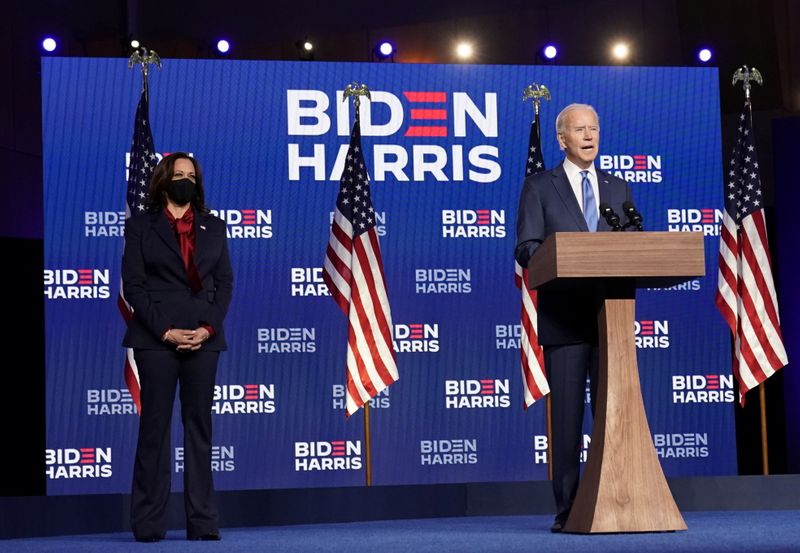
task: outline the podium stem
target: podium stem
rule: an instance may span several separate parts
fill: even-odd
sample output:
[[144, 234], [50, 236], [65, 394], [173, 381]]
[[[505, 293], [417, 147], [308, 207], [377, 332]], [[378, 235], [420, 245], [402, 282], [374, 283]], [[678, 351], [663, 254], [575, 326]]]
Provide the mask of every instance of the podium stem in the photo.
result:
[[635, 291], [632, 284], [606, 287], [604, 302], [599, 314], [600, 354], [599, 380], [594, 424], [587, 462], [565, 531], [580, 533], [643, 532], [685, 530], [686, 526], [667, 485], [652, 439], [644, 408], [638, 372], [634, 334]]

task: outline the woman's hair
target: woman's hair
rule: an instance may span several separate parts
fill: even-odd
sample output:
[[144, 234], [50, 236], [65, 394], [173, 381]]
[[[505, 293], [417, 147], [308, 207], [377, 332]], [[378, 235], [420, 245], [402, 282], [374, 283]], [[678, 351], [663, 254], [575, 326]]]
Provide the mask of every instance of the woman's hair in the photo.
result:
[[185, 152], [174, 152], [162, 158], [155, 168], [150, 181], [146, 203], [146, 209], [150, 212], [156, 212], [162, 210], [166, 205], [166, 186], [173, 179], [175, 162], [179, 159], [187, 159], [191, 161], [194, 167], [195, 177], [195, 187], [196, 193], [191, 203], [195, 210], [200, 213], [208, 213], [209, 209], [205, 206], [202, 170], [198, 161]]

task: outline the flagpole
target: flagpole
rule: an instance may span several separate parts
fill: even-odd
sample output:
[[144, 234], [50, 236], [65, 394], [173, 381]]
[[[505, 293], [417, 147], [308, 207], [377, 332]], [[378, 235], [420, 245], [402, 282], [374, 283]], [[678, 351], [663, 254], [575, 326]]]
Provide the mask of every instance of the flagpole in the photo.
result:
[[370, 404], [368, 400], [364, 405], [363, 409], [364, 411], [364, 423], [365, 445], [365, 470], [366, 486], [369, 487], [372, 485], [371, 454], [371, 441], [370, 418]]
[[[128, 61], [128, 68], [131, 69], [138, 64], [142, 73], [142, 88], [134, 119], [134, 129], [130, 155], [130, 165], [126, 176], [127, 184], [125, 215], [126, 219], [132, 215], [134, 211], [131, 198], [144, 197], [146, 186], [152, 172], [153, 165], [149, 165], [145, 155], [153, 153], [155, 149], [152, 142], [152, 135], [149, 125], [149, 112], [148, 85], [149, 65], [153, 64], [161, 69], [161, 60], [156, 52], [142, 48], [134, 51]], [[123, 365], [123, 377], [136, 409], [137, 414], [141, 416], [141, 394], [139, 374], [132, 348], [125, 348], [125, 361]], [[133, 309], [124, 297], [122, 283], [120, 279], [117, 304], [123, 318], [127, 324], [133, 316]], [[133, 167], [140, 163], [144, 165], [140, 167], [142, 173], [138, 179], [130, 177]]]
[[[534, 109], [534, 120], [538, 144], [541, 145], [540, 105], [543, 98], [549, 101], [551, 97], [549, 90], [546, 86], [534, 83], [524, 88], [523, 95], [523, 101], [531, 99]], [[545, 399], [546, 415], [546, 423], [548, 471], [548, 480], [552, 480], [553, 476], [552, 461], [552, 412], [551, 395], [548, 393]], [[527, 283], [523, 281], [522, 286], [527, 287]]]
[[[368, 401], [363, 405], [364, 415], [364, 432], [365, 454], [365, 485], [369, 488], [372, 484], [372, 471], [371, 464], [372, 460], [371, 449], [370, 406]], [[354, 100], [355, 122], [358, 126], [360, 134], [360, 97], [363, 96], [370, 98], [370, 92], [364, 83], [360, 87], [354, 82], [346, 87], [344, 91], [343, 99], [352, 96]]]
[[765, 383], [762, 383], [759, 387], [760, 413], [761, 438], [762, 456], [762, 475], [769, 475], [768, 447], [767, 432], [766, 406]]
[[[553, 477], [552, 450], [552, 409], [551, 394], [547, 394], [546, 401], [546, 432], [547, 436], [548, 480], [552, 481]], [[533, 98], [534, 111], [534, 115], [537, 137], [539, 144], [541, 144], [540, 108], [541, 98], [537, 96]], [[546, 99], [549, 99], [549, 91]]]
[[[752, 130], [752, 114], [751, 91], [752, 87], [751, 82], [753, 81], [760, 85], [763, 85], [763, 79], [757, 68], [744, 65], [735, 71], [731, 85], [735, 86], [738, 81], [742, 80], [748, 114], [747, 115], [750, 119], [750, 127]], [[761, 382], [759, 386], [759, 405], [761, 440], [761, 445], [762, 475], [769, 475], [769, 461], [767, 428], [766, 402], [765, 383]]]

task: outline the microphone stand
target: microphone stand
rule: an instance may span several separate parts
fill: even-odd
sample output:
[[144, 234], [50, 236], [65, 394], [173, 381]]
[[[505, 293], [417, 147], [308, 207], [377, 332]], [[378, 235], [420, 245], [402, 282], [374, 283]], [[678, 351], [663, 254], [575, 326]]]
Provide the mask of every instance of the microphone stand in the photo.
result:
[[622, 230], [625, 231], [629, 228], [634, 227], [636, 231], [643, 231], [643, 227], [641, 217], [631, 217], [629, 222], [622, 226]]

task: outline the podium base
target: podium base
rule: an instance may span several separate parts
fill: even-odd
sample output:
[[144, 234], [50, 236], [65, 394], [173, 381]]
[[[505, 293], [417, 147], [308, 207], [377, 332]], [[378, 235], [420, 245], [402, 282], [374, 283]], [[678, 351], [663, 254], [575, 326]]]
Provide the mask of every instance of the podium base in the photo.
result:
[[634, 334], [634, 285], [619, 287], [606, 297], [598, 317], [600, 337], [600, 367], [594, 427], [586, 466], [570, 516], [564, 528], [565, 533], [578, 533], [661, 532], [687, 530], [686, 526], [669, 489], [653, 444], [643, 404], [638, 372]]

